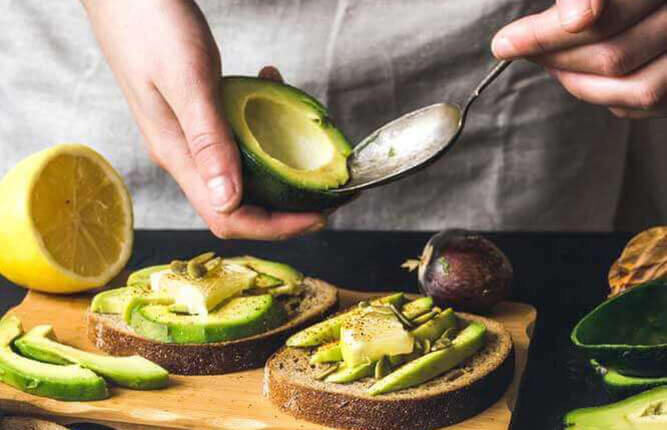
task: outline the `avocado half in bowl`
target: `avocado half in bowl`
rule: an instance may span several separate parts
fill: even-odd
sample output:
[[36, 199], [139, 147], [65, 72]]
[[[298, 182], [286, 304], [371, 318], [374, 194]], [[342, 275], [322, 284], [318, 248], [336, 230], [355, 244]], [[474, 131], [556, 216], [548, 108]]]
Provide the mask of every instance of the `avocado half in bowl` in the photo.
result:
[[349, 179], [347, 158], [353, 150], [344, 136], [333, 124], [326, 108], [306, 93], [289, 85], [252, 77], [229, 76], [222, 79], [222, 93], [223, 107], [240, 149], [243, 167], [245, 201], [272, 209], [295, 211], [318, 211], [339, 206], [353, 197], [354, 193], [333, 193], [329, 190], [343, 186]]
[[588, 314], [576, 325], [571, 334], [571, 339], [577, 348], [606, 365], [614, 368], [625, 375], [639, 375], [660, 376], [667, 373], [667, 300], [667, 286], [664, 282], [654, 281], [635, 287], [620, 295], [605, 301]]

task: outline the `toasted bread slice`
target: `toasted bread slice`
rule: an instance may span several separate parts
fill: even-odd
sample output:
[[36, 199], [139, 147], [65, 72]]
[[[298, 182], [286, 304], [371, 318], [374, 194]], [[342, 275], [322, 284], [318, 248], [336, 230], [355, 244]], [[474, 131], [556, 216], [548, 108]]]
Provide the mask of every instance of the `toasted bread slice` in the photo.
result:
[[374, 378], [365, 378], [349, 384], [325, 383], [314, 378], [321, 370], [309, 365], [309, 353], [305, 349], [284, 347], [273, 355], [266, 364], [264, 378], [264, 394], [276, 405], [291, 415], [330, 427], [365, 430], [427, 430], [454, 424], [479, 413], [490, 406], [503, 395], [512, 379], [514, 371], [514, 350], [510, 334], [500, 323], [486, 318], [464, 313], [457, 313], [462, 320], [479, 321], [487, 326], [486, 346], [460, 366], [465, 372], [453, 380], [454, 373], [448, 373], [418, 386], [377, 396], [371, 396], [365, 392], [374, 382]]
[[336, 311], [338, 304], [338, 294], [336, 288], [322, 281], [307, 277], [304, 281], [304, 295], [297, 308], [290, 312], [288, 322], [270, 331], [253, 336], [231, 341], [200, 344], [182, 344], [164, 343], [145, 338], [137, 334], [117, 315], [95, 313], [89, 311], [87, 317], [89, 338], [96, 347], [112, 355], [123, 356], [138, 354], [158, 364], [174, 374], [191, 375], [209, 375], [226, 373], [263, 366], [267, 358], [282, 345], [290, 335], [322, 319]]

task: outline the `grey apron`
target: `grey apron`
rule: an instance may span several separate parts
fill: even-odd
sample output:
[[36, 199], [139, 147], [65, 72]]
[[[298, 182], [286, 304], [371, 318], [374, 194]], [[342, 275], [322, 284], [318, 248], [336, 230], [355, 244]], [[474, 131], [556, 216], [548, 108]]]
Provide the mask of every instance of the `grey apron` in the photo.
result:
[[[438, 163], [410, 178], [366, 193], [331, 216], [331, 227], [359, 229], [437, 229], [455, 227], [489, 230], [610, 230], [616, 225], [633, 229], [665, 219], [667, 203], [660, 197], [667, 181], [660, 160], [665, 159], [667, 124], [664, 120], [634, 123], [614, 118], [604, 108], [587, 105], [574, 99], [538, 67], [519, 61], [491, 86], [474, 107], [460, 144]], [[495, 30], [519, 16], [548, 7], [548, 1], [488, 0], [272, 0], [205, 1], [199, 1], [221, 46], [224, 74], [255, 74], [264, 64], [278, 65], [287, 81], [308, 91], [328, 105], [338, 125], [354, 143], [376, 127], [410, 110], [445, 99], [462, 101], [493, 63], [488, 44]], [[0, 174], [27, 155], [55, 143], [74, 141], [90, 145], [106, 156], [124, 177], [133, 194], [137, 228], [187, 228], [204, 226], [172, 179], [148, 160], [137, 128], [92, 35], [81, 6], [74, 0], [54, 2], [0, 0], [0, 99]]]

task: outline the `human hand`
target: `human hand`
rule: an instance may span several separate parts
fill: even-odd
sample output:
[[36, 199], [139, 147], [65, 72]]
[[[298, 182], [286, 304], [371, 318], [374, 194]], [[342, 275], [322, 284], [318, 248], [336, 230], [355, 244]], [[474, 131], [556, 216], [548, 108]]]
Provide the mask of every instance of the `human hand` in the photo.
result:
[[[242, 194], [241, 170], [238, 150], [229, 127], [223, 116], [220, 92], [221, 61], [216, 43], [204, 17], [194, 1], [148, 0], [82, 0], [98, 40], [138, 124], [152, 159], [175, 179], [191, 203], [216, 236], [226, 238], [282, 239], [304, 232], [316, 231], [324, 227], [326, 220], [322, 214], [271, 212], [257, 206], [240, 205]], [[260, 71], [260, 77], [281, 80], [276, 68], [269, 67]]]
[[543, 66], [574, 96], [587, 102], [608, 107], [618, 117], [641, 118], [667, 115], [667, 2], [663, 0], [557, 0], [554, 6], [541, 13], [519, 19], [500, 30], [493, 39], [492, 48], [494, 55], [500, 59], [526, 58]]

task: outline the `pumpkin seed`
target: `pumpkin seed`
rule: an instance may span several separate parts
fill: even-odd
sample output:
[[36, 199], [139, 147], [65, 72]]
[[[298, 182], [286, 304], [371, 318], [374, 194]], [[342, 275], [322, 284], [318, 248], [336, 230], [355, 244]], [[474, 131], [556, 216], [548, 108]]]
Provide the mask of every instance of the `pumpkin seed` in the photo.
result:
[[391, 367], [386, 355], [383, 355], [376, 363], [374, 370], [374, 375], [375, 379], [380, 379], [392, 372], [391, 371]]
[[179, 260], [173, 260], [170, 264], [170, 269], [173, 273], [178, 274], [185, 274], [187, 270], [187, 263], [183, 261]]
[[336, 371], [340, 368], [340, 363], [333, 363], [330, 365], [321, 372], [319, 374], [315, 375], [315, 379], [320, 380], [322, 380]]

